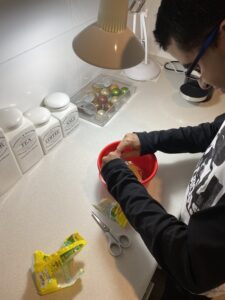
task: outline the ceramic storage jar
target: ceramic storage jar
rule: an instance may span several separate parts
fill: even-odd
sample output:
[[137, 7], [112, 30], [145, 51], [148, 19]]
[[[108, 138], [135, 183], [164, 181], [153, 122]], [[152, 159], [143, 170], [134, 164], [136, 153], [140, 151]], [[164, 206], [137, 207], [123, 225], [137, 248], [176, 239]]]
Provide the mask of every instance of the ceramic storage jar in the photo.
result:
[[43, 152], [41, 147], [37, 136], [35, 130], [35, 128], [31, 122], [25, 118], [20, 110], [15, 107], [9, 107], [0, 110], [0, 126], [4, 131], [13, 153], [23, 174], [27, 171], [38, 162], [40, 161], [43, 156]]
[[26, 118], [30, 120], [34, 125], [36, 129], [36, 132], [39, 138], [40, 143], [42, 147], [44, 154], [46, 154], [58, 144], [63, 138], [61, 127], [59, 122], [56, 118], [52, 117], [50, 112], [47, 108], [43, 107], [37, 107], [28, 111], [24, 114]]
[[22, 174], [18, 166], [15, 158], [13, 154], [6, 138], [2, 129], [0, 127], [0, 184], [0, 196], [2, 195], [18, 181], [22, 176]]
[[44, 105], [49, 109], [54, 117], [59, 120], [62, 130], [64, 137], [71, 133], [79, 123], [79, 117], [78, 113], [77, 106], [70, 102], [70, 99], [68, 95], [64, 93], [57, 92], [49, 95], [45, 97], [44, 101]]

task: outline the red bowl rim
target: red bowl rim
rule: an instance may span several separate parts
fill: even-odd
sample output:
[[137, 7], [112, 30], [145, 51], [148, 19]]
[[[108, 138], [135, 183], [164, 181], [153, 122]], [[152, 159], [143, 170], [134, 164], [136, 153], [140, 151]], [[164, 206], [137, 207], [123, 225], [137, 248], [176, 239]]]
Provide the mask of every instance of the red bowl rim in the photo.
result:
[[[115, 144], [117, 144], [121, 141], [116, 141], [107, 145], [103, 148], [99, 154], [97, 161], [97, 164], [99, 172], [99, 177], [101, 181], [105, 184], [107, 184], [106, 183], [103, 178], [101, 174], [101, 166], [100, 157], [102, 157], [102, 155], [106, 148]], [[155, 161], [153, 170], [152, 171], [151, 175], [143, 180], [140, 181], [142, 185], [143, 184], [144, 185], [150, 181], [155, 175], [158, 169], [158, 162], [156, 157], [155, 154], [146, 154], [145, 156], [149, 155], [153, 156]]]

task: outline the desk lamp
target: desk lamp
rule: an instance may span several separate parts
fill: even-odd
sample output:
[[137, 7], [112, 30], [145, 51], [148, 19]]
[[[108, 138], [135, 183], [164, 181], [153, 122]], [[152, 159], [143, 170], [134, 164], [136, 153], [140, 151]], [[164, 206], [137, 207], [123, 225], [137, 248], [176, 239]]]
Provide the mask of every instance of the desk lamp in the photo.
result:
[[128, 6], [128, 0], [100, 0], [100, 3], [97, 22], [92, 24], [87, 27], [74, 38], [73, 43], [74, 52], [84, 61], [95, 66], [108, 69], [124, 69], [132, 67], [140, 63], [144, 57], [144, 48], [133, 32], [127, 28]]
[[130, 13], [132, 13], [133, 17], [133, 29], [134, 35], [136, 32], [136, 20], [138, 16], [140, 20], [141, 40], [142, 44], [143, 43], [145, 50], [145, 56], [144, 61], [137, 65], [133, 67], [126, 70], [125, 69], [125, 73], [129, 78], [142, 81], [151, 80], [155, 78], [159, 75], [160, 71], [160, 68], [158, 64], [148, 57], [148, 52], [147, 35], [146, 24], [145, 20], [147, 17], [147, 10], [143, 11], [142, 10], [143, 7], [146, 1], [147, 0], [134, 0], [131, 4], [129, 8]]

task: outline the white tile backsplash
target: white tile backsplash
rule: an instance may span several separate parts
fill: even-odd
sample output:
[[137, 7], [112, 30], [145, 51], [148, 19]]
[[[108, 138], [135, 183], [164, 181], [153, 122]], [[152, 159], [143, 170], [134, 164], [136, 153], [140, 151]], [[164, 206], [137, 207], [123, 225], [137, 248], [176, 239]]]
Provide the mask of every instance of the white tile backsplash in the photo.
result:
[[2, 62], [25, 51], [43, 43], [68, 30], [71, 26], [71, 16], [69, 0], [31, 0], [33, 1], [25, 0], [10, 0], [6, 6], [5, 1], [0, 1], [0, 34], [2, 38], [2, 41], [0, 45], [0, 62]]
[[[77, 26], [81, 24], [86, 20], [92, 19], [93, 18], [93, 14], [97, 19], [98, 9], [98, 5], [100, 1], [101, 0], [96, 1], [76, 0], [70, 0], [71, 5], [71, 9], [72, 23], [75, 25], [73, 26]], [[88, 2], [88, 4], [84, 5], [84, 2]], [[97, 2], [97, 6], [96, 4]]]
[[[74, 53], [72, 49], [72, 43], [73, 39], [83, 28], [97, 19], [99, 0], [0, 0], [0, 34], [1, 38], [0, 49], [0, 108], [11, 104], [15, 104], [23, 111], [40, 104], [43, 98], [49, 93], [57, 91], [65, 92], [71, 95], [95, 76], [101, 71], [100, 69], [89, 65], [79, 59]], [[161, 52], [154, 42], [152, 31], [154, 27], [155, 19], [160, 0], [153, 0], [147, 2], [145, 6], [149, 9], [149, 17], [147, 21], [149, 40], [150, 52], [154, 54], [165, 56], [165, 53]], [[131, 27], [131, 16], [128, 23]]]
[[0, 49], [0, 107], [4, 107], [14, 103], [23, 111], [40, 104], [44, 96], [51, 92], [60, 91], [65, 92], [71, 95], [100, 71], [100, 69], [89, 65], [80, 60], [74, 53], [72, 49], [72, 41], [75, 35], [81, 31], [86, 26], [96, 20], [97, 16], [99, 0], [19, 0], [5, 0], [0, 2], [0, 34], [1, 38]]

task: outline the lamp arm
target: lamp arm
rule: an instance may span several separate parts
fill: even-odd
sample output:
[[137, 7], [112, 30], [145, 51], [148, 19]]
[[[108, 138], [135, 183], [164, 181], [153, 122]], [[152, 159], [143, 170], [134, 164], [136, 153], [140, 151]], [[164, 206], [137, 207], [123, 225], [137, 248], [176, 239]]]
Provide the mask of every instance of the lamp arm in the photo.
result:
[[146, 24], [146, 20], [148, 12], [146, 8], [142, 13], [142, 9], [147, 0], [130, 0], [129, 3], [131, 3], [129, 7], [129, 12], [132, 14], [133, 18], [133, 33], [137, 33], [136, 32], [137, 15], [140, 19], [140, 34], [141, 42], [144, 48], [144, 61], [131, 68], [128, 68], [124, 71], [127, 76], [132, 79], [142, 81], [151, 80], [157, 77], [160, 73], [160, 68], [159, 66], [154, 60], [148, 59], [148, 42]]
[[148, 56], [147, 57], [148, 47], [148, 43], [146, 25], [145, 19], [147, 16], [147, 10], [146, 10], [143, 12], [141, 12], [142, 9], [146, 1], [147, 0], [133, 0], [130, 5], [129, 8], [129, 12], [133, 14], [133, 33], [136, 34], [136, 28], [137, 16], [139, 13], [140, 19], [140, 27], [141, 41], [144, 45], [145, 51], [145, 64], [147, 64]]
[[147, 33], [145, 20], [146, 16], [146, 12], [141, 12], [140, 14], [140, 18], [142, 31], [144, 35], [144, 39], [145, 55], [145, 64], [149, 63], [148, 62], [148, 54], [147, 56], [148, 50], [148, 42]]
[[134, 13], [133, 16], [133, 33], [136, 34], [136, 23], [137, 17], [137, 13]]

